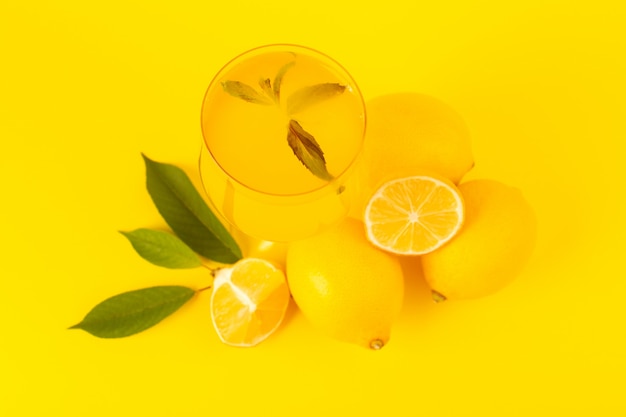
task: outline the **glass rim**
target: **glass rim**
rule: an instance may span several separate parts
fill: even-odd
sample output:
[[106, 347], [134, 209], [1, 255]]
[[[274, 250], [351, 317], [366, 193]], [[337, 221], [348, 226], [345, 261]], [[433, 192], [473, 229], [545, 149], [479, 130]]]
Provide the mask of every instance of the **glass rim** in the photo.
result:
[[[292, 197], [305, 196], [318, 193], [328, 189], [344, 179], [345, 175], [351, 170], [359, 158], [363, 150], [367, 125], [367, 118], [365, 101], [361, 91], [355, 80], [347, 69], [343, 65], [327, 54], [311, 47], [292, 43], [272, 43], [254, 47], [238, 54], [222, 65], [212, 78], [204, 94], [201, 106], [200, 116], [202, 140], [202, 147], [201, 151], [206, 150], [208, 154], [218, 166], [225, 175], [240, 186], [251, 192], [266, 196], [279, 197], [287, 198]], [[269, 51], [273, 50], [289, 52], [291, 50], [299, 50], [304, 51], [316, 59], [320, 57], [330, 62], [340, 70], [341, 76], [346, 78], [349, 82], [351, 89], [358, 97], [363, 117], [363, 128], [358, 149], [355, 153], [350, 161], [341, 172], [331, 180], [317, 187], [306, 191], [294, 193], [277, 193], [261, 190], [251, 186], [241, 181], [226, 170], [212, 152], [204, 132], [204, 110], [209, 93], [221, 77], [231, 66], [249, 55], [261, 53], [266, 50]], [[202, 165], [202, 154], [199, 161]], [[202, 182], [206, 181], [201, 177]]]

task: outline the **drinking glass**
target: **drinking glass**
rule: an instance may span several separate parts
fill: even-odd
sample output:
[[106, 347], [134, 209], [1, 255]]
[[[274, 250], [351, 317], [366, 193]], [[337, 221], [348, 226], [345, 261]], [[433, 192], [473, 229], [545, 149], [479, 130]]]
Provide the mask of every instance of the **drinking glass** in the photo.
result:
[[207, 90], [202, 104], [201, 123], [204, 141], [200, 159], [200, 171], [203, 185], [214, 209], [231, 225], [248, 236], [266, 241], [287, 242], [314, 235], [344, 218], [348, 212], [353, 190], [346, 182], [353, 171], [363, 146], [366, 118], [363, 98], [354, 80], [342, 66], [327, 55], [307, 47], [287, 44], [278, 44], [258, 47], [241, 54], [230, 61], [215, 75]]

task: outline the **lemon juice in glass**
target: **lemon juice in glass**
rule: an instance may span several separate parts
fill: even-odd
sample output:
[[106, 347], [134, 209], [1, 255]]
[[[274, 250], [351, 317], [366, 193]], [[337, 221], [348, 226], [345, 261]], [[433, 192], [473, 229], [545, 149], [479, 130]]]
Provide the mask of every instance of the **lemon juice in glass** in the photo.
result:
[[251, 50], [233, 59], [220, 70], [207, 89], [202, 106], [202, 130], [204, 141], [200, 163], [202, 181], [214, 209], [238, 231], [257, 239], [278, 242], [287, 242], [313, 235], [344, 218], [349, 210], [351, 187], [346, 184], [362, 149], [365, 126], [365, 110], [362, 96], [354, 80], [340, 64], [322, 53], [298, 45], [268, 45]]

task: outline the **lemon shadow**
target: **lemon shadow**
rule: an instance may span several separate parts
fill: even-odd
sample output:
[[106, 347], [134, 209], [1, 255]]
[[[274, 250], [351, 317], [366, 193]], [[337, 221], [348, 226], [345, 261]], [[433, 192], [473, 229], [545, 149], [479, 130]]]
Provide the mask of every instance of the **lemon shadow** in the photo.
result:
[[400, 261], [404, 277], [404, 298], [400, 319], [414, 321], [415, 317], [425, 316], [437, 308], [437, 304], [433, 300], [430, 288], [424, 278], [422, 267], [421, 257], [415, 256], [402, 256]]

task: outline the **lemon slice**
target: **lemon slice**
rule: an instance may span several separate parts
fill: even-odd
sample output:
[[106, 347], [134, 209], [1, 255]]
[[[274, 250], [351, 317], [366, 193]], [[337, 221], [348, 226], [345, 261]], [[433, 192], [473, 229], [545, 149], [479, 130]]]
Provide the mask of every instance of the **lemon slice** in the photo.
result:
[[460, 192], [454, 184], [445, 178], [426, 175], [418, 175], [391, 180], [385, 183], [373, 193], [366, 207], [364, 220], [369, 241], [380, 248], [396, 254], [405, 255], [419, 255], [431, 252], [443, 245], [455, 236], [461, 228], [464, 220], [464, 205]]
[[214, 289], [211, 298], [211, 317], [215, 329], [222, 342], [232, 346], [249, 347], [257, 345], [277, 330], [285, 315], [290, 299], [289, 291], [284, 273], [268, 261], [254, 258], [245, 258], [231, 267], [220, 269], [217, 273], [213, 285]]

